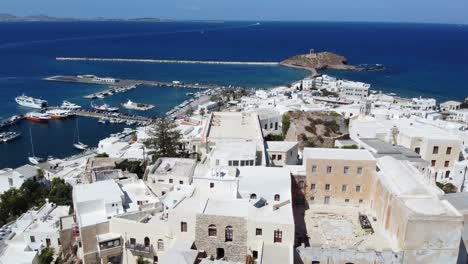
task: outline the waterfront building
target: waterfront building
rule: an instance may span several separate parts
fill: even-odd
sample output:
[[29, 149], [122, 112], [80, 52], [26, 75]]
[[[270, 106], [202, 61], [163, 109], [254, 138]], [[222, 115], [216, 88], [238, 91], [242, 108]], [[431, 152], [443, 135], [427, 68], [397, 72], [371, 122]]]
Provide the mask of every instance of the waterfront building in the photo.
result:
[[360, 100], [361, 99], [367, 98], [369, 94], [370, 84], [363, 83], [361, 82], [357, 82], [344, 80], [340, 80], [339, 82], [338, 80], [338, 85], [340, 88], [339, 93], [340, 97], [350, 99]]
[[453, 116], [453, 120], [465, 123], [468, 123], [468, 109], [461, 109], [459, 110], [455, 110], [451, 111], [451, 113]]
[[447, 101], [443, 103], [440, 104], [440, 110], [443, 111], [449, 112], [453, 110], [459, 110], [462, 102], [456, 101], [450, 100], [452, 101]]

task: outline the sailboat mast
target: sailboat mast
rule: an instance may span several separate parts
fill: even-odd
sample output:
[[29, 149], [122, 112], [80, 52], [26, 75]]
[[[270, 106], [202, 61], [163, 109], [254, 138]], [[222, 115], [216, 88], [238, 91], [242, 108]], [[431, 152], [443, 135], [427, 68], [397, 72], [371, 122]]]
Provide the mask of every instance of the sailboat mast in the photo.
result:
[[34, 148], [32, 134], [31, 126], [29, 129], [30, 135], [30, 139], [32, 152], [32, 156], [35, 157]]

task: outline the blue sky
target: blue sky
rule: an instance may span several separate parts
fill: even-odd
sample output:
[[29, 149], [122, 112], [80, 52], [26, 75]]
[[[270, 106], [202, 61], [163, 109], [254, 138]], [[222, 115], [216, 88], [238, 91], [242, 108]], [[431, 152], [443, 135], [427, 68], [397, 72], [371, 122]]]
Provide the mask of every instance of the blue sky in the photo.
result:
[[235, 20], [300, 20], [323, 21], [376, 21], [409, 22], [450, 23], [468, 24], [468, 0], [315, 0], [0, 0], [0, 13], [9, 13], [17, 15], [43, 14], [61, 17], [71, 17], [90, 18], [99, 16], [113, 18], [146, 17], [185, 19], [212, 19]]

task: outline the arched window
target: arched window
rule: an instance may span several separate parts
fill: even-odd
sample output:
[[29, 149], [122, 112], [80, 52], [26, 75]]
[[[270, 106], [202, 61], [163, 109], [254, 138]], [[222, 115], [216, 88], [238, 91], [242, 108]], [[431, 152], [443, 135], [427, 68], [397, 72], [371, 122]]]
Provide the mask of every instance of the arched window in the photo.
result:
[[150, 245], [150, 239], [147, 237], [145, 237], [144, 240], [144, 245], [145, 247], [149, 247]]
[[232, 242], [233, 240], [233, 230], [232, 226], [227, 226], [225, 229], [225, 241], [228, 242]]
[[215, 225], [209, 225], [208, 230], [208, 236], [213, 237], [217, 236], [217, 230]]
[[312, 261], [312, 264], [320, 264], [320, 261]]
[[274, 199], [276, 201], [280, 201], [280, 195], [279, 194], [275, 194]]
[[157, 243], [157, 247], [159, 251], [164, 251], [164, 241], [162, 239], [158, 239]]
[[250, 199], [257, 199], [257, 197], [255, 193], [253, 193], [250, 195]]

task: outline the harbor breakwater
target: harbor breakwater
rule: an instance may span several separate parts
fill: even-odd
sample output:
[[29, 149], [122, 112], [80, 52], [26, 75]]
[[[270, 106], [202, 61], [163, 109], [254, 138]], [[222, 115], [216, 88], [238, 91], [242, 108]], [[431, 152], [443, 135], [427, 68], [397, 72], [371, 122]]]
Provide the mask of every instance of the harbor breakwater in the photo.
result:
[[281, 64], [278, 62], [252, 62], [230, 61], [214, 61], [192, 60], [172, 60], [150, 59], [139, 59], [117, 58], [97, 58], [75, 57], [57, 57], [56, 60], [59, 61], [95, 61], [118, 62], [139, 62], [143, 63], [178, 64], [191, 64], [226, 65], [243, 65], [266, 66], [276, 66]]

